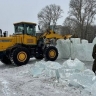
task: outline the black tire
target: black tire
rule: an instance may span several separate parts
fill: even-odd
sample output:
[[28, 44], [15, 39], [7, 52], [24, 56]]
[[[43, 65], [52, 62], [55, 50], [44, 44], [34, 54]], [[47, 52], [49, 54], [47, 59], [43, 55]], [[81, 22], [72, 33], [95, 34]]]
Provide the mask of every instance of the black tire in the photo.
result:
[[2, 63], [8, 65], [12, 64], [11, 60], [5, 55], [1, 60]]
[[[27, 64], [30, 58], [30, 54], [28, 50], [26, 48], [22, 47], [20, 48], [18, 48], [14, 49], [11, 55], [11, 60], [13, 64], [19, 66]], [[22, 55], [24, 56], [21, 56]], [[22, 57], [23, 57], [23, 58], [22, 59]]]
[[[56, 60], [58, 56], [58, 52], [57, 48], [53, 46], [49, 46], [49, 47], [45, 49], [44, 56], [45, 56], [45, 60], [55, 61]], [[52, 56], [50, 52], [52, 51]]]

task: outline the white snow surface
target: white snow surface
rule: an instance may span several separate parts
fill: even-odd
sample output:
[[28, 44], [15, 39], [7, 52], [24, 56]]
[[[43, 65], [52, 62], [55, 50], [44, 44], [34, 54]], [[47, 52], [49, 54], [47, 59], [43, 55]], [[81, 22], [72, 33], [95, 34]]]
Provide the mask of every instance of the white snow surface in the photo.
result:
[[[47, 72], [48, 71], [51, 71], [48, 69], [55, 70], [59, 70], [57, 73], [60, 71], [59, 69], [64, 68], [64, 61], [67, 62], [63, 59], [59, 59], [55, 61], [57, 62], [53, 62], [37, 61], [38, 60], [34, 59], [35, 58], [31, 59], [27, 65], [17, 67], [9, 65], [5, 65], [1, 63], [0, 64], [0, 96], [93, 96], [91, 92], [88, 91], [89, 89], [86, 91], [81, 87], [76, 87], [69, 84], [69, 82], [60, 77], [57, 78], [53, 77], [47, 76], [49, 74], [44, 75], [43, 72], [46, 69], [44, 68], [48, 68]], [[32, 74], [32, 70], [34, 67], [35, 66], [39, 66], [35, 68], [41, 68], [43, 70], [42, 73], [39, 73], [40, 71], [38, 73], [40, 74], [36, 77], [33, 77]], [[76, 68], [78, 68], [74, 65], [73, 64], [72, 70]], [[77, 72], [81, 72], [82, 71], [81, 69]], [[57, 82], [57, 79], [59, 78], [59, 82]], [[94, 90], [96, 93], [96, 88]], [[74, 59], [73, 63], [75, 61]], [[87, 72], [91, 73], [88, 71], [87, 71]], [[95, 80], [94, 77], [93, 80]], [[94, 86], [91, 87], [94, 88]], [[56, 73], [56, 71], [54, 72]], [[57, 75], [59, 74], [55, 74]], [[53, 74], [52, 76], [54, 76]], [[82, 64], [83, 66], [83, 63]], [[70, 67], [70, 64], [69, 65]], [[87, 65], [88, 67], [88, 64]], [[46, 66], [48, 67], [45, 67]]]

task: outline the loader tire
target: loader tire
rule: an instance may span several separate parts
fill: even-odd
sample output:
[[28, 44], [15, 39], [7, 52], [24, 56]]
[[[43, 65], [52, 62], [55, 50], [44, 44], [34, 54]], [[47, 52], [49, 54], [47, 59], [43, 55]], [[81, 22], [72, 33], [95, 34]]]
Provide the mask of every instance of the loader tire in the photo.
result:
[[12, 64], [11, 60], [6, 56], [4, 56], [1, 60], [2, 63], [8, 65]]
[[27, 64], [30, 58], [30, 54], [28, 50], [26, 48], [22, 47], [21, 48], [17, 48], [14, 50], [13, 51], [11, 55], [11, 60], [13, 64], [19, 66]]
[[49, 46], [49, 47], [45, 49], [44, 56], [45, 56], [45, 60], [55, 61], [56, 60], [58, 56], [58, 52], [57, 48], [53, 46]]

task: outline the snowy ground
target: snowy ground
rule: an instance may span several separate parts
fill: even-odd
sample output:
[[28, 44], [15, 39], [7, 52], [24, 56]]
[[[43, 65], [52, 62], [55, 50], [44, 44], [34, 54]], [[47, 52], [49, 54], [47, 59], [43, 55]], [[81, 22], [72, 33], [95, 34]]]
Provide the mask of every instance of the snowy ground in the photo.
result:
[[[31, 75], [29, 70], [33, 67], [36, 61], [36, 59], [31, 59], [28, 64], [23, 66], [17, 67], [9, 65], [10, 66], [5, 65], [0, 62], [0, 96], [92, 96], [92, 95], [88, 93], [89, 94], [85, 94], [82, 88], [76, 88], [72, 86], [70, 86], [66, 83], [62, 85], [63, 84], [56, 83], [54, 78], [49, 79], [48, 77], [47, 79], [42, 77], [35, 78], [31, 77], [33, 76]], [[87, 68], [90, 69], [92, 68], [92, 63], [94, 62], [84, 62]], [[59, 59], [55, 61], [58, 62], [61, 64], [67, 59]]]

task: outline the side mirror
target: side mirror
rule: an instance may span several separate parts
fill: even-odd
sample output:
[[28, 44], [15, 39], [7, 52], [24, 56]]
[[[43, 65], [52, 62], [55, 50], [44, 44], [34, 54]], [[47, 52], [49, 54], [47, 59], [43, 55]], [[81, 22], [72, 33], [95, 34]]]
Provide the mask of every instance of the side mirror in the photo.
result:
[[40, 25], [38, 25], [38, 29], [41, 30]]

